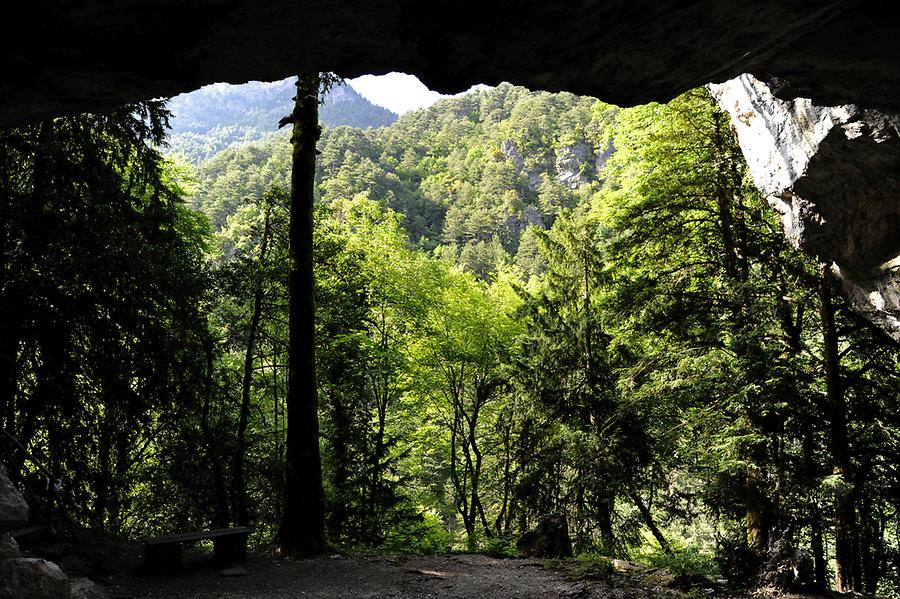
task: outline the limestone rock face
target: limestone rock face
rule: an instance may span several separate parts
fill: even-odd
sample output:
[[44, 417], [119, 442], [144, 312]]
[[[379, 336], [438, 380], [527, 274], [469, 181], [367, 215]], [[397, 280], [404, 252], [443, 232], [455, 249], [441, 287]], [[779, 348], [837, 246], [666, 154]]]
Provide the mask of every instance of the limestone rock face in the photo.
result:
[[501, 152], [509, 158], [515, 165], [517, 170], [526, 177], [527, 185], [530, 190], [535, 191], [540, 184], [540, 172], [533, 170], [528, 170], [524, 160], [514, 140], [508, 140], [501, 141]]
[[22, 526], [27, 522], [28, 512], [28, 506], [21, 494], [11, 482], [4, 466], [0, 464], [0, 534]]
[[749, 75], [744, 75], [723, 84], [708, 86], [722, 107], [729, 112], [741, 146], [756, 184], [781, 216], [786, 237], [795, 246], [829, 264], [843, 282], [845, 291], [859, 312], [878, 325], [895, 340], [900, 341], [900, 163], [900, 116], [861, 108], [853, 104], [831, 107], [816, 106], [810, 99], [780, 100], [766, 84]]
[[584, 170], [585, 165], [595, 162], [593, 148], [584, 142], [580, 141], [562, 148], [557, 151], [555, 163], [558, 181], [573, 189], [589, 181], [589, 174]]
[[612, 141], [610, 141], [608, 146], [604, 149], [596, 153], [594, 164], [594, 168], [595, 176], [599, 179], [603, 179], [603, 172], [609, 159], [610, 159], [615, 151], [615, 147]]
[[71, 593], [70, 582], [63, 572], [54, 563], [38, 558], [18, 558], [0, 560], [0, 599], [70, 599]]

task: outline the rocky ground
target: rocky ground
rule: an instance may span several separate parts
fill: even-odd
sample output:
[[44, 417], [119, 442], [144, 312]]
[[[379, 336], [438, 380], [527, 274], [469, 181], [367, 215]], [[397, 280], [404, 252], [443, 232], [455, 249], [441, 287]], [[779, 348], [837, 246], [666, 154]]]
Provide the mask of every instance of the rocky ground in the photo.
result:
[[[260, 553], [251, 554], [245, 562], [225, 569], [211, 564], [208, 558], [197, 553], [185, 555], [186, 566], [180, 571], [163, 575], [148, 575], [131, 566], [139, 559], [140, 547], [124, 546], [108, 562], [111, 567], [105, 577], [109, 599], [290, 599], [323, 598], [396, 599], [441, 597], [462, 599], [555, 598], [602, 599], [725, 598], [750, 597], [746, 594], [732, 593], [705, 580], [676, 577], [667, 571], [643, 568], [625, 573], [610, 570], [608, 565], [576, 560], [502, 559], [479, 555], [415, 556], [331, 556], [305, 560], [283, 559]], [[776, 596], [757, 592], [753, 597], [762, 599]]]
[[500, 559], [479, 555], [412, 557], [403, 556], [327, 557], [305, 560], [286, 560], [254, 555], [238, 568], [224, 569], [195, 567], [167, 576], [129, 575], [112, 580], [108, 591], [112, 599], [213, 599], [386, 598], [418, 598], [437, 597], [478, 599], [523, 598], [649, 598], [678, 597], [681, 593], [666, 589], [640, 588], [629, 585], [615, 588], [603, 580], [579, 579], [561, 571], [545, 568], [541, 561], [533, 559]]

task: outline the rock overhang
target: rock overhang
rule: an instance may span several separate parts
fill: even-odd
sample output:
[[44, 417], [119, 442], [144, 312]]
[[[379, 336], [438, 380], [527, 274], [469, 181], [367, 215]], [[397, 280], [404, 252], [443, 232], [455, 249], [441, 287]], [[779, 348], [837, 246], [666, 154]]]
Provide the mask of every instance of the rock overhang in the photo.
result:
[[[383, 2], [304, 0], [49, 0], [25, 6], [25, 12], [0, 24], [0, 125], [20, 124], [60, 114], [106, 110], [125, 103], [189, 91], [207, 83], [278, 79], [302, 71], [329, 70], [348, 76], [397, 70], [416, 74], [434, 90], [456, 93], [475, 83], [493, 84], [506, 80], [532, 88], [588, 94], [622, 106], [669, 98], [698, 85], [753, 72], [767, 91], [757, 98], [755, 112], [765, 122], [781, 102], [809, 112], [814, 122], [822, 109], [844, 124], [829, 126], [810, 156], [805, 149], [819, 133], [799, 127], [770, 151], [771, 156], [795, 156], [801, 163], [787, 164], [778, 185], [759, 176], [756, 181], [787, 218], [785, 231], [794, 244], [836, 265], [856, 305], [896, 339], [900, 339], [898, 295], [896, 215], [897, 137], [890, 133], [900, 109], [900, 12], [887, 0], [763, 0], [751, 3], [734, 0], [580, 0], [557, 2], [387, 0]], [[880, 140], [869, 130], [879, 121], [887, 136]], [[847, 136], [848, 126], [860, 129], [857, 142]], [[835, 177], [836, 163], [853, 176]], [[741, 112], [723, 104], [738, 120]], [[849, 185], [861, 186], [861, 191], [848, 192]]]
[[896, 40], [900, 24], [894, 8], [886, 1], [764, 0], [752, 3], [733, 0], [573, 0], [565, 2], [395, 0], [373, 3], [312, 0], [49, 0], [31, 5], [17, 19], [6, 19], [0, 31], [0, 123], [11, 124], [72, 111], [100, 110], [132, 101], [189, 91], [207, 83], [280, 79], [300, 71], [332, 70], [346, 76], [397, 70], [413, 73], [437, 91], [457, 92], [475, 83], [494, 84], [505, 80], [531, 88], [587, 94], [621, 105], [668, 99], [687, 89], [747, 72], [782, 81], [779, 97], [813, 97], [820, 106], [853, 103], [900, 112], [900, 46]]

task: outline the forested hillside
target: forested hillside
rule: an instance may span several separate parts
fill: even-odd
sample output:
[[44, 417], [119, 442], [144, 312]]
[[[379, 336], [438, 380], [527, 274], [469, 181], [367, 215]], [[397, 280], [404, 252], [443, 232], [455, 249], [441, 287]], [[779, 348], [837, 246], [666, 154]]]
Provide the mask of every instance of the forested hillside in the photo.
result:
[[[575, 553], [585, 559], [630, 558], [669, 568], [697, 588], [697, 573], [726, 578], [735, 586], [825, 587], [900, 595], [900, 478], [900, 348], [848, 308], [832, 270], [786, 245], [777, 218], [750, 181], [727, 119], [703, 88], [690, 91], [668, 103], [621, 109], [587, 97], [536, 92], [507, 84], [436, 103], [379, 128], [327, 127], [318, 145], [314, 242], [316, 362], [327, 537], [339, 550], [428, 553], [469, 550], [511, 556], [523, 534], [551, 514], [564, 517]], [[256, 547], [274, 543], [284, 505], [289, 331], [288, 238], [291, 144], [284, 134], [230, 148], [192, 166], [160, 157], [165, 115], [159, 102], [126, 107], [114, 115], [66, 117], [10, 131], [0, 161], [4, 203], [0, 225], [0, 420], [14, 442], [0, 443], [15, 481], [30, 481], [44, 465], [65, 480], [66, 504], [78, 524], [125, 536], [250, 524]], [[211, 151], [224, 137], [210, 129], [194, 141]], [[259, 115], [258, 127], [273, 127], [287, 107]]]
[[[169, 101], [168, 107], [172, 114], [168, 144], [170, 153], [181, 154], [198, 163], [229, 147], [249, 142], [271, 139], [276, 134], [278, 122], [292, 111], [295, 77], [276, 82], [251, 82], [243, 85], [213, 84], [190, 93], [177, 96]], [[397, 115], [366, 100], [348, 84], [336, 86], [326, 97], [319, 114], [322, 122], [327, 127], [348, 126], [362, 128], [387, 126], [397, 119]]]
[[[372, 131], [342, 127], [326, 130], [320, 143], [318, 192], [324, 206], [362, 193], [404, 216], [403, 227], [413, 243], [428, 250], [441, 246], [440, 252], [484, 278], [501, 263], [509, 262], [518, 256], [520, 238], [530, 225], [548, 229], [560, 211], [589, 203], [591, 195], [601, 187], [604, 167], [613, 151], [610, 124], [619, 110], [591, 99], [567, 94], [534, 93], [506, 84], [493, 89], [441, 101], [432, 107], [404, 115], [392, 126]], [[210, 215], [215, 225], [221, 225], [242, 198], [261, 194], [272, 182], [287, 186], [290, 150], [286, 135], [268, 142], [248, 145], [222, 153], [200, 165], [194, 206]], [[521, 260], [524, 265], [535, 255], [534, 243], [529, 235]]]

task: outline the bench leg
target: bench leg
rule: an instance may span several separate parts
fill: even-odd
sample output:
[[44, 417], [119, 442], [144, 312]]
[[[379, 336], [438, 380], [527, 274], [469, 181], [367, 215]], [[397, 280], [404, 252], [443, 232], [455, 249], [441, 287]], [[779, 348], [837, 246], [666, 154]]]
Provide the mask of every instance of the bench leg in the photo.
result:
[[167, 570], [173, 570], [180, 567], [182, 554], [182, 548], [180, 543], [156, 545], [145, 545], [145, 568], [151, 572], [157, 572]]
[[226, 563], [234, 561], [246, 560], [247, 535], [233, 535], [235, 536], [221, 537], [213, 540], [214, 546], [214, 558], [217, 563]]

